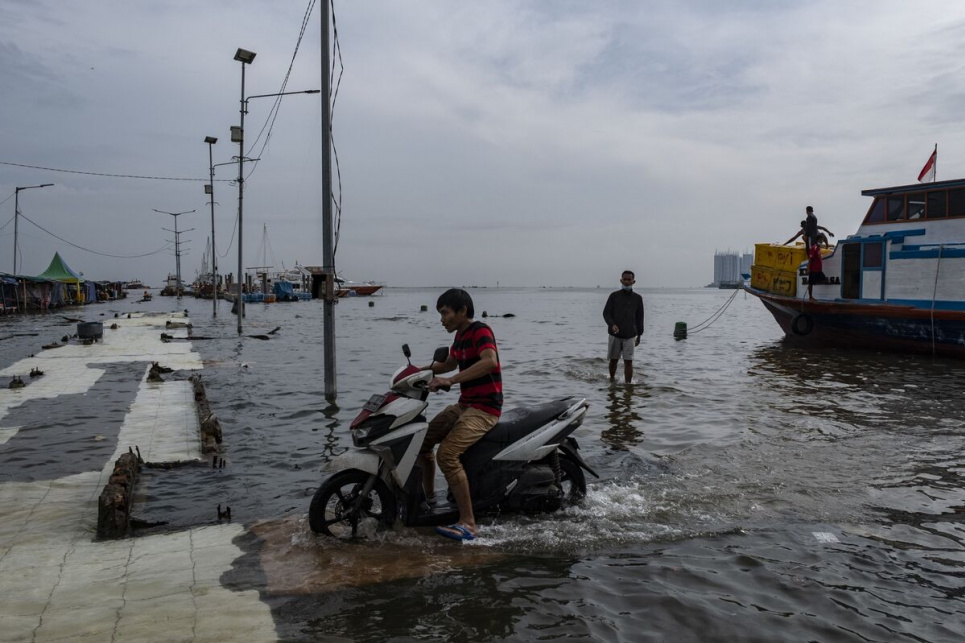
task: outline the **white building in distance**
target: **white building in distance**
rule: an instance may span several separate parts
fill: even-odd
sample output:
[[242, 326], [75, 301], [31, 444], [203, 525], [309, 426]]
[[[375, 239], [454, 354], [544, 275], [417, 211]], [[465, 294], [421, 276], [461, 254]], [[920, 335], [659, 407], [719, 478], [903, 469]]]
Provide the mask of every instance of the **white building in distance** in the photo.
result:
[[729, 251], [725, 252], [715, 251], [714, 262], [714, 279], [711, 286], [725, 288], [729, 287], [736, 288], [743, 281], [742, 274], [750, 274], [754, 254], [748, 253], [740, 253]]

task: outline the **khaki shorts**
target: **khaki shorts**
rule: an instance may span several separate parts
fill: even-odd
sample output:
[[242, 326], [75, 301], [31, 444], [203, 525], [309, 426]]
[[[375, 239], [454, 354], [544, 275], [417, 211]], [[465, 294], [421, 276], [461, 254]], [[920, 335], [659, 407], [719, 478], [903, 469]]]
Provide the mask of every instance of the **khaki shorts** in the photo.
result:
[[608, 353], [608, 359], [615, 360], [622, 359], [626, 361], [632, 361], [633, 359], [636, 338], [619, 338], [609, 334]]
[[455, 484], [467, 479], [459, 457], [488, 432], [498, 421], [497, 417], [478, 409], [455, 404], [449, 406], [431, 420], [420, 453], [423, 458], [432, 458], [432, 451], [436, 444], [440, 444], [438, 451], [437, 460], [450, 488]]

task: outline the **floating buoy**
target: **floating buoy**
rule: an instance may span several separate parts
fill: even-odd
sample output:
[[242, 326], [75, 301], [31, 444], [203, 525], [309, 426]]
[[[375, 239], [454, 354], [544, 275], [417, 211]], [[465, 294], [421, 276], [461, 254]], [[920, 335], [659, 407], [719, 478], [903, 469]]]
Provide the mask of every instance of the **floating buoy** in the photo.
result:
[[375, 303], [374, 301], [369, 301], [368, 304], [369, 307], [374, 307]]
[[427, 312], [428, 310], [428, 306], [426, 305], [422, 305], [420, 308], [420, 312]]
[[684, 322], [676, 322], [673, 335], [676, 340], [681, 340], [687, 338], [687, 324]]

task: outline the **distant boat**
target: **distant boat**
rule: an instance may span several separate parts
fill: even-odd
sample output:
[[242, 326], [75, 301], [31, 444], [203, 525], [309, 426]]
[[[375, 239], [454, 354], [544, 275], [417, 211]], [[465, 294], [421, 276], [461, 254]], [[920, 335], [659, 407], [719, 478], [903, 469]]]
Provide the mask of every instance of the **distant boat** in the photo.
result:
[[135, 279], [125, 282], [123, 285], [123, 289], [128, 290], [141, 290], [147, 288], [141, 280]]
[[383, 288], [384, 284], [376, 284], [371, 282], [363, 283], [358, 283], [346, 280], [336, 279], [336, 283], [338, 287], [337, 293], [339, 297], [369, 296], [374, 294]]

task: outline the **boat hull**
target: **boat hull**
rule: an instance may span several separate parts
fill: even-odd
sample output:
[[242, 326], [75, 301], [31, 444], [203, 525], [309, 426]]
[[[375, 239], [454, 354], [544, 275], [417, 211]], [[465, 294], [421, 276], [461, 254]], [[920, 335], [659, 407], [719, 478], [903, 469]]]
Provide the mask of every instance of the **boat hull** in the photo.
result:
[[344, 287], [338, 290], [338, 297], [354, 296], [350, 293], [354, 292], [358, 296], [365, 296], [372, 295], [379, 291], [382, 287], [381, 285], [362, 285], [358, 286]]
[[842, 301], [812, 300], [775, 295], [745, 285], [744, 290], [760, 299], [790, 340], [804, 343], [930, 354], [965, 359], [965, 311], [941, 310], [934, 311], [908, 306], [884, 304], [851, 303]]

